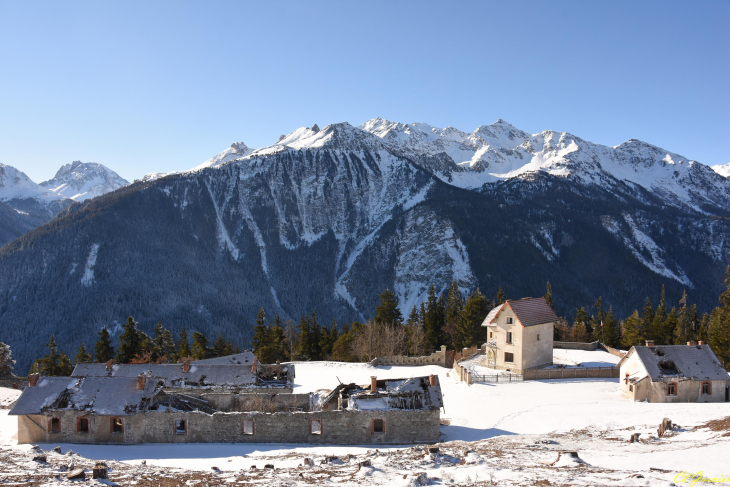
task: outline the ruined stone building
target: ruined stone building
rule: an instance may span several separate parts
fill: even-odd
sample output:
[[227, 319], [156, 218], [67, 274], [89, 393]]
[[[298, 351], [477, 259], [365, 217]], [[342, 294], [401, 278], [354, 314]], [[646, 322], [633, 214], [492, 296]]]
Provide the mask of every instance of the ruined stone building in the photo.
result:
[[438, 378], [434, 376], [399, 380], [375, 381], [369, 386], [339, 386], [325, 396], [293, 393], [294, 364], [263, 365], [254, 360], [247, 362], [160, 364], [78, 364], [71, 377], [33, 377], [9, 414], [18, 416], [18, 443], [104, 443], [271, 442], [328, 444], [392, 444], [437, 442], [439, 438], [440, 410], [443, 406]]
[[634, 401], [661, 402], [671, 403], [680, 402], [730, 402], [730, 377], [709, 346], [701, 342], [689, 342], [685, 345], [654, 345], [653, 341], [646, 340], [646, 346], [633, 346], [619, 363], [620, 371], [620, 390], [628, 398]]
[[554, 325], [559, 319], [544, 298], [524, 298], [520, 300], [509, 300], [491, 310], [480, 326], [488, 328], [488, 339], [484, 365], [491, 368], [506, 370], [520, 374], [525, 370], [545, 367], [553, 365], [553, 343]]

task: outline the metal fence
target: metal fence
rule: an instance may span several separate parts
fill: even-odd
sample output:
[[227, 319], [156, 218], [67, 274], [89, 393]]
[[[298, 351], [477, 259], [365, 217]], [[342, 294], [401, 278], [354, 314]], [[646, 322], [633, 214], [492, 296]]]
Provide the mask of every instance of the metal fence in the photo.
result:
[[540, 369], [525, 370], [522, 375], [512, 374], [501, 374], [485, 375], [471, 374], [471, 383], [478, 383], [519, 382], [527, 380], [550, 380], [580, 378], [618, 378], [620, 375], [620, 369], [616, 367], [574, 367], [572, 368]]

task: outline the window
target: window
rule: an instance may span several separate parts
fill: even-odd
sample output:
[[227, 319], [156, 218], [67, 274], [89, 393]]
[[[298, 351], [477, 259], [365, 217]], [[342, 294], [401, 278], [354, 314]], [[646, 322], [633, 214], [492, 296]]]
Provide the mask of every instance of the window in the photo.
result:
[[244, 419], [242, 423], [242, 434], [247, 435], [254, 435], [255, 431], [254, 421], [250, 419]]
[[318, 419], [313, 419], [311, 420], [310, 421], [310, 434], [317, 435], [321, 435], [323, 430], [322, 425], [322, 420]]
[[633, 385], [629, 385], [629, 391], [632, 392], [633, 392]]
[[185, 435], [187, 432], [187, 421], [184, 419], [179, 419], [175, 420], [175, 434], [178, 435]]
[[507, 317], [506, 319], [506, 323], [509, 324], [513, 324], [513, 318], [511, 317]]
[[507, 332], [507, 336], [506, 343], [508, 344], [512, 344], [512, 332]]
[[89, 433], [89, 422], [87, 418], [77, 418], [77, 433]]
[[701, 387], [701, 394], [704, 395], [711, 395], [711, 383], [709, 382], [702, 382]]
[[667, 386], [667, 395], [670, 396], [676, 396], [677, 393], [676, 386], [677, 388], [676, 383], [668, 383]]
[[372, 433], [385, 433], [385, 424], [383, 419], [373, 419], [372, 422]]
[[504, 357], [504, 361], [509, 363], [513, 363], [514, 361], [514, 355], [513, 353], [505, 352]]
[[540, 341], [540, 334], [537, 334], [537, 341]]
[[52, 434], [61, 432], [61, 422], [60, 418], [51, 418], [49, 421], [48, 427], [49, 433], [53, 433]]
[[123, 423], [121, 418], [117, 418], [114, 417], [110, 418], [110, 432], [113, 433], [123, 433]]
[[492, 333], [490, 330], [489, 335], [490, 340], [493, 336], [492, 337], [493, 333], [493, 331]]

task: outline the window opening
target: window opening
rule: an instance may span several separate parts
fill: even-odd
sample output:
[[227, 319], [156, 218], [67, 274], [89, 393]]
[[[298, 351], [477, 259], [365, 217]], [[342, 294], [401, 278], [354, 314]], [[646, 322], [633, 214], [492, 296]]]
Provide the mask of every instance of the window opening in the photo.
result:
[[175, 434], [180, 435], [186, 434], [187, 432], [187, 421], [184, 419], [177, 419], [175, 422]]
[[50, 421], [50, 433], [60, 433], [61, 431], [61, 420], [58, 418], [52, 418]]
[[122, 419], [120, 418], [111, 418], [111, 432], [114, 433], [123, 433], [123, 426]]
[[504, 358], [505, 362], [512, 363], [514, 362], [514, 355], [513, 353], [505, 352]]
[[373, 419], [372, 422], [372, 432], [375, 433], [385, 433], [385, 424], [383, 419]]
[[512, 332], [507, 332], [507, 338], [506, 343], [508, 344], [512, 344]]
[[78, 433], [88, 433], [89, 431], [89, 422], [87, 418], [79, 418], [78, 423]]
[[540, 334], [537, 334], [537, 341], [540, 341]]
[[312, 419], [310, 422], [310, 434], [319, 435], [321, 435], [323, 430], [322, 425], [322, 421], [318, 419]]
[[506, 323], [509, 324], [513, 324], [513, 318], [511, 317], [507, 317], [506, 319]]
[[667, 386], [667, 395], [674, 396], [676, 395], [676, 384], [674, 383], [669, 383]]
[[702, 394], [705, 395], [710, 395], [711, 393], [711, 383], [709, 382], [703, 382], [702, 385]]
[[254, 435], [254, 421], [249, 419], [244, 419], [242, 425], [242, 434], [247, 435]]

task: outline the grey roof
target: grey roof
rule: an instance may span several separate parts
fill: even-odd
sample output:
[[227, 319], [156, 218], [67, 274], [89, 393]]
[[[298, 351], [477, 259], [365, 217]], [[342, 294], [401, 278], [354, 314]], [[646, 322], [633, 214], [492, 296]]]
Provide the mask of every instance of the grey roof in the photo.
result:
[[183, 387], [187, 386], [204, 387], [251, 387], [257, 384], [256, 374], [251, 370], [251, 365], [225, 365], [191, 364], [188, 372], [183, 372], [183, 364], [113, 364], [109, 370], [104, 363], [78, 363], [74, 370], [72, 376], [77, 377], [131, 377], [136, 378], [140, 373], [162, 381], [165, 387]]
[[652, 381], [659, 381], [666, 382], [672, 379], [712, 380], [730, 380], [730, 377], [708, 345], [697, 345], [693, 346], [681, 345], [659, 345], [654, 347], [634, 346], [619, 364], [619, 366], [633, 353], [637, 354]]
[[193, 364], [224, 365], [235, 365], [252, 364], [256, 359], [255, 355], [249, 351], [244, 351], [244, 352], [236, 354], [208, 359], [192, 361]]
[[143, 390], [137, 390], [137, 378], [118, 377], [120, 378], [98, 377], [79, 378], [75, 377], [41, 377], [35, 387], [26, 387], [9, 414], [14, 415], [22, 415], [39, 414], [46, 410], [60, 410], [65, 409], [86, 410], [97, 415], [122, 416], [137, 411], [144, 407], [144, 400], [152, 397], [155, 393], [155, 381], [151, 380], [146, 381]]
[[481, 326], [490, 326], [503, 308], [510, 307], [519, 321], [524, 327], [559, 321], [559, 319], [552, 308], [548, 305], [544, 297], [539, 298], [525, 298], [518, 300], [508, 300], [503, 304], [491, 310], [483, 322]]

